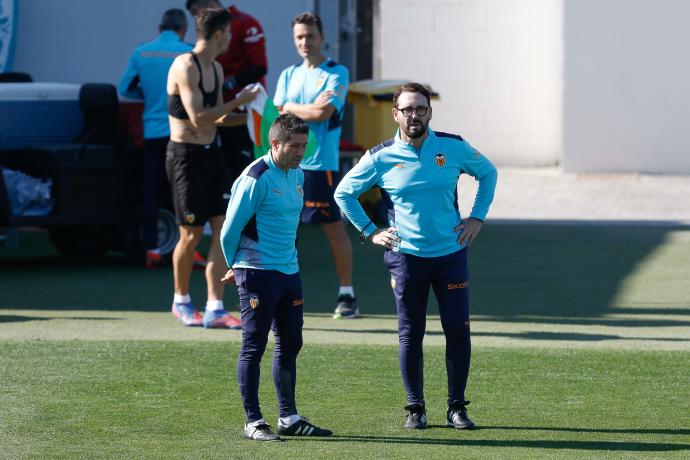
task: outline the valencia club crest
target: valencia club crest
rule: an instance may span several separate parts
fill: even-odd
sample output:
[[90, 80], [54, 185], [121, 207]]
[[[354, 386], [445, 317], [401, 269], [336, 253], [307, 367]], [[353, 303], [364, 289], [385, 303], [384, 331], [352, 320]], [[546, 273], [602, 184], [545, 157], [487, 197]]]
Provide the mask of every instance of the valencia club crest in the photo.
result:
[[444, 167], [446, 162], [446, 158], [444, 154], [440, 152], [435, 155], [435, 161], [438, 167], [442, 168]]

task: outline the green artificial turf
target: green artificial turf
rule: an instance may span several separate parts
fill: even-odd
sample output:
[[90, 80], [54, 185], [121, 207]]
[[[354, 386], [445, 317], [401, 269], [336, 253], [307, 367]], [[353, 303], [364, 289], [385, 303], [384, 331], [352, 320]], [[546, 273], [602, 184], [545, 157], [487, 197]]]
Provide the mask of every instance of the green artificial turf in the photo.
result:
[[[513, 318], [526, 315], [553, 317], [587, 317], [618, 313], [642, 314], [661, 310], [690, 314], [690, 233], [690, 229], [661, 227], [520, 225], [486, 225], [470, 252], [472, 313], [500, 318]], [[129, 265], [120, 254], [113, 253], [102, 263], [68, 262], [57, 254], [43, 232], [21, 232], [19, 248], [0, 248], [0, 287], [3, 293], [0, 308], [77, 309], [156, 311], [168, 311], [172, 290], [172, 273], [169, 266], [151, 270]], [[307, 311], [329, 314], [334, 308], [338, 285], [326, 239], [318, 227], [301, 226], [298, 249]], [[389, 276], [382, 262], [383, 250], [371, 244], [360, 244], [355, 233], [349, 228], [353, 244], [354, 261], [353, 282], [363, 314], [396, 314], [389, 286]], [[205, 299], [205, 283], [202, 272], [197, 270], [192, 276], [191, 295], [201, 307]], [[231, 287], [225, 291], [229, 305], [236, 302], [236, 291]], [[430, 303], [430, 313], [438, 312], [433, 294]]]
[[[298, 408], [314, 422], [335, 431], [331, 439], [291, 439], [280, 444], [265, 444], [242, 439], [241, 430], [244, 419], [234, 369], [238, 351], [237, 343], [186, 343], [139, 341], [86, 342], [82, 341], [51, 341], [0, 342], [2, 365], [0, 403], [0, 454], [13, 458], [509, 458], [687, 458], [690, 448], [687, 353], [486, 348], [475, 352], [468, 392], [470, 414], [481, 428], [464, 432], [444, 427], [446, 382], [442, 347], [427, 347], [425, 361], [427, 406], [430, 429], [411, 432], [403, 429], [404, 405], [395, 346], [337, 346], [306, 344], [298, 362]], [[262, 365], [261, 397], [264, 414], [274, 426], [277, 415], [268, 354]]]
[[[128, 265], [122, 256], [113, 253], [100, 263], [67, 262], [54, 251], [42, 231], [21, 232], [18, 247], [0, 249], [0, 458], [528, 458], [690, 458], [690, 259], [690, 229], [643, 226], [486, 225], [470, 252], [473, 329], [473, 357], [468, 393], [470, 414], [481, 428], [467, 433], [444, 428], [446, 382], [442, 335], [433, 294], [430, 300], [425, 364], [427, 405], [431, 429], [413, 432], [402, 429], [405, 402], [397, 360], [394, 306], [380, 248], [359, 244], [353, 231], [354, 283], [363, 319], [341, 322], [330, 320], [337, 286], [326, 241], [317, 227], [301, 227], [299, 249], [305, 295], [305, 345], [298, 363], [298, 408], [314, 422], [335, 430], [333, 439], [298, 439], [268, 446], [241, 438], [243, 415], [234, 369], [239, 347], [239, 332], [183, 328], [169, 313], [172, 283], [170, 266], [151, 270]], [[265, 416], [275, 426], [276, 406], [270, 371], [270, 350], [264, 357], [261, 394]], [[203, 274], [194, 272], [191, 293], [200, 309], [205, 298]], [[236, 305], [235, 289], [226, 290], [226, 306]]]

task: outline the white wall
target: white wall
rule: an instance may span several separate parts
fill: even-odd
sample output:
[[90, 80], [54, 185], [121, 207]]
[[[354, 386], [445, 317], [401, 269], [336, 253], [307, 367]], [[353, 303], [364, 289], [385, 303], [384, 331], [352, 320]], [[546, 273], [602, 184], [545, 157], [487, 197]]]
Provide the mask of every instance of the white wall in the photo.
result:
[[563, 168], [568, 171], [619, 171], [690, 174], [690, 60], [688, 48], [690, 41], [690, 0], [565, 0], [565, 36], [564, 149]]
[[[19, 20], [13, 70], [28, 72], [38, 81], [79, 83], [90, 82], [104, 82], [117, 83], [132, 50], [141, 43], [154, 39], [158, 33], [158, 25], [164, 10], [176, 7], [184, 9], [185, 0], [19, 0]], [[301, 12], [314, 8], [314, 0], [264, 0], [260, 1], [245, 0], [233, 2], [241, 9], [255, 16], [262, 24], [266, 32], [269, 69], [267, 81], [269, 93], [273, 93], [280, 70], [301, 61], [293, 46], [290, 23], [293, 17]], [[336, 13], [325, 8], [323, 18], [326, 28], [326, 36], [329, 46], [327, 54], [337, 53], [337, 46], [331, 45], [337, 37], [337, 31], [333, 25], [337, 23]], [[190, 29], [185, 40], [192, 43], [195, 39], [192, 18], [188, 16]], [[225, 5], [231, 4], [226, 0], [220, 0]]]
[[690, 174], [690, 60], [688, 56], [690, 0], [430, 0], [423, 2], [408, 0], [380, 0], [379, 60], [379, 77], [414, 79], [429, 83], [441, 94], [442, 100], [435, 104], [433, 127], [459, 133], [501, 165], [544, 165], [560, 163], [565, 171], [582, 172], [594, 171]]
[[412, 0], [380, 0], [380, 28], [374, 40], [379, 40], [378, 77], [410, 79], [431, 84], [432, 88], [440, 93], [441, 100], [434, 103], [433, 127], [438, 130], [459, 133], [498, 164], [523, 165], [552, 165], [558, 163], [562, 147], [562, 0], [430, 0], [423, 2]]

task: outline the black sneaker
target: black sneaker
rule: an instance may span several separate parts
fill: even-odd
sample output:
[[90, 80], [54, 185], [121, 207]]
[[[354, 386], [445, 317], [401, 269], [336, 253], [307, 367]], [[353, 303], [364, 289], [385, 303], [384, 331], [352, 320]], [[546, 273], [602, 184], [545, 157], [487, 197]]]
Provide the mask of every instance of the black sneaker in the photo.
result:
[[447, 426], [459, 429], [471, 429], [475, 427], [475, 423], [468, 417], [466, 407], [471, 401], [454, 401], [447, 411]]
[[353, 319], [357, 317], [359, 313], [356, 302], [355, 298], [348, 294], [340, 295], [337, 300], [337, 305], [334, 314], [333, 319]]
[[288, 426], [283, 425], [279, 419], [277, 432], [281, 435], [288, 436], [306, 436], [327, 437], [332, 435], [332, 431], [327, 429], [320, 428], [310, 423], [306, 417], [300, 417], [300, 420]]
[[249, 439], [260, 441], [281, 441], [281, 438], [276, 434], [272, 432], [269, 425], [262, 419], [258, 421], [250, 423], [245, 423], [244, 430], [244, 436]]
[[426, 428], [427, 424], [427, 419], [425, 410], [424, 406], [418, 405], [414, 405], [410, 406], [406, 406], [405, 409], [409, 411], [403, 428], [410, 429], [422, 429]]

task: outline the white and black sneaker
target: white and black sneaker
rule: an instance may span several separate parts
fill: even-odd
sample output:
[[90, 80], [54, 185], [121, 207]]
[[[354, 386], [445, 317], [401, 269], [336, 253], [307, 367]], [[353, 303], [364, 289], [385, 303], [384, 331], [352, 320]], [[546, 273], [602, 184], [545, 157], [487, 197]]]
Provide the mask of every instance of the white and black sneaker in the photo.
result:
[[281, 437], [272, 432], [269, 425], [262, 419], [254, 422], [249, 422], [245, 423], [244, 430], [244, 436], [249, 439], [260, 441], [281, 441]]
[[358, 317], [359, 311], [357, 306], [356, 299], [352, 296], [348, 294], [343, 294], [338, 297], [336, 309], [335, 308], [333, 319], [354, 319]]
[[427, 427], [427, 418], [424, 406], [418, 405], [405, 406], [405, 409], [409, 411], [403, 428], [410, 429], [423, 429]]
[[468, 417], [466, 407], [471, 401], [454, 401], [447, 410], [447, 426], [459, 429], [471, 429], [475, 427], [475, 423]]
[[310, 423], [306, 417], [300, 416], [299, 420], [289, 426], [282, 424], [280, 420], [278, 422], [278, 427], [277, 431], [279, 435], [290, 436], [304, 436], [327, 437], [332, 435], [332, 431], [327, 429], [320, 428]]

